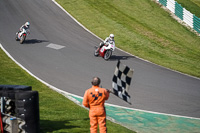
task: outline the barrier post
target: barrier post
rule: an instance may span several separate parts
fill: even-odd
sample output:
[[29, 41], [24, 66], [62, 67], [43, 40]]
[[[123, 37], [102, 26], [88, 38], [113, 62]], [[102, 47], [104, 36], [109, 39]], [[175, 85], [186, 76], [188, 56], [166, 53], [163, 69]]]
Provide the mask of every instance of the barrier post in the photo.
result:
[[4, 97], [1, 97], [1, 113], [4, 113], [5, 109], [5, 102]]
[[18, 131], [18, 122], [16, 118], [10, 118], [10, 120], [11, 132], [9, 133], [17, 133]]

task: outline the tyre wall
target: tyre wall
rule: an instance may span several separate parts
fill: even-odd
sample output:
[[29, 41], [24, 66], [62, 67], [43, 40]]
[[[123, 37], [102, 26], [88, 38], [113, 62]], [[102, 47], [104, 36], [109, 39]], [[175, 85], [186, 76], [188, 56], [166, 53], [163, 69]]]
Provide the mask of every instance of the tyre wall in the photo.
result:
[[20, 132], [33, 133], [39, 133], [39, 108], [39, 95], [37, 91], [32, 91], [32, 87], [28, 86], [10, 85], [0, 85], [1, 108], [1, 112], [3, 117], [2, 119], [3, 121], [3, 125], [5, 132], [9, 132], [10, 128], [9, 127], [10, 120], [9, 119], [13, 117], [17, 118], [18, 122], [18, 127]]

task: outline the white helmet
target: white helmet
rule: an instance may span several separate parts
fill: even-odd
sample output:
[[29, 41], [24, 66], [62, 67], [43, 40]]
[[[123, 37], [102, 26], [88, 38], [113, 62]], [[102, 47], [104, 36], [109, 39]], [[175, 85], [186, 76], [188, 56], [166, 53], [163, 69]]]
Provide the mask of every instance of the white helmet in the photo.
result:
[[28, 29], [30, 25], [30, 23], [28, 22], [26, 22], [25, 25]]
[[114, 40], [114, 34], [110, 34], [110, 36], [109, 36], [111, 40]]

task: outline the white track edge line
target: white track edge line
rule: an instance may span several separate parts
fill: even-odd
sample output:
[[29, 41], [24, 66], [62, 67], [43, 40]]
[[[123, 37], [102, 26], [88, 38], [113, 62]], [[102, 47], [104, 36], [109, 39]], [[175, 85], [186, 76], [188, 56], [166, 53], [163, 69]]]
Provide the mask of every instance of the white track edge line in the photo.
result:
[[[83, 99], [83, 97], [67, 92], [57, 88], [44, 81], [36, 76], [23, 66], [12, 57], [4, 48], [1, 44], [0, 42], [0, 46], [2, 50], [6, 53], [9, 58], [10, 58], [19, 66], [32, 76], [41, 82], [46, 85], [50, 88], [57, 91], [58, 92], [62, 94], [63, 93], [69, 95], [70, 95]], [[156, 114], [168, 115], [169, 116], [180, 117], [194, 119], [200, 120], [200, 118], [191, 117], [176, 115], [164, 113], [155, 112], [151, 111], [143, 110], [133, 108], [123, 107], [125, 106], [120, 106], [112, 104], [107, 103], [105, 104], [110, 106], [117, 107], [118, 107], [126, 109], [134, 110], [144, 112]], [[61, 6], [54, 0], [51, 0], [66, 13], [76, 22], [87, 31], [93, 35], [101, 40], [104, 40], [100, 38], [86, 28], [80, 23], [72, 16]], [[200, 81], [200, 78], [199, 78], [189, 75], [173, 70], [169, 69], [169, 70], [177, 72], [182, 74], [185, 75], [195, 78], [199, 79]], [[151, 62], [147, 60], [145, 60], [136, 56], [134, 57], [136, 57], [147, 62], [154, 64], [154, 63]], [[116, 48], [130, 55], [135, 56], [131, 54], [118, 48]], [[158, 66], [163, 67], [163, 66], [158, 65]], [[156, 63], [155, 65], [157, 65]], [[166, 69], [168, 69], [167, 67]]]
[[[182, 74], [196, 79], [200, 80], [200, 78], [193, 76], [183, 73], [179, 72], [180, 71], [173, 70], [162, 66], [149, 61], [136, 56], [131, 54], [127, 52], [122, 50], [122, 49], [116, 47], [117, 49], [126, 53], [139, 59], [153, 64], [166, 69]], [[68, 15], [77, 23], [83, 28], [90, 33], [99, 39], [103, 41], [103, 39], [102, 39], [89, 30], [79, 22], [69, 13], [59, 4], [54, 0], [51, 0], [60, 8]], [[149, 111], [143, 110], [138, 109], [130, 108], [125, 107], [111, 104], [109, 104], [107, 105], [119, 107], [127, 109], [131, 109], [145, 112], [154, 113], [166, 115], [169, 115], [179, 117], [189, 118], [194, 119], [199, 119], [200, 121], [200, 118], [191, 117], [183, 116], [176, 115], [170, 114], [161, 113]]]
[[[177, 115], [169, 114], [162, 113], [149, 111], [145, 110], [136, 109], [132, 108], [129, 108], [121, 106], [110, 104], [106, 103], [107, 105], [112, 106], [123, 108], [128, 109], [141, 111], [151, 113], [158, 114], [169, 115], [177, 117], [181, 117], [195, 119], [199, 119], [200, 121], [200, 118], [190, 117]], [[54, 0], [51, 0], [60, 8], [68, 15], [78, 24], [84, 29], [94, 36], [103, 41], [103, 39], [102, 39], [95, 34], [89, 30], [79, 22], [68, 12], [59, 4]], [[154, 63], [149, 61], [136, 56], [129, 53], [121, 49], [116, 47], [117, 49], [130, 55], [135, 57], [139, 59], [153, 64], [166, 69], [182, 74], [196, 79], [200, 80], [200, 78], [186, 74], [175, 70], [170, 69]]]
[[[48, 87], [52, 89], [61, 94], [66, 94], [63, 96], [65, 96], [71, 100], [76, 103], [78, 103], [77, 101], [70, 97], [73, 96], [79, 98], [83, 99], [83, 97], [67, 92], [57, 88], [54, 86], [44, 81], [36, 76], [23, 66], [12, 57], [4, 48], [0, 42], [0, 48], [6, 53], [9, 58], [10, 58], [19, 66], [33, 77], [37, 79], [39, 81], [46, 85]], [[133, 108], [130, 108], [122, 106], [112, 104], [106, 103], [104, 104], [106, 105], [116, 107], [126, 109], [133, 110], [137, 111], [150, 113], [155, 114], [159, 114], [171, 116], [178, 117], [193, 119], [195, 119], [200, 120], [200, 118], [190, 117], [177, 115], [162, 113], [150, 111]], [[83, 107], [83, 106], [79, 104], [79, 106]], [[71, 96], [69, 96], [70, 94]]]
[[75, 95], [71, 93], [64, 91], [53, 86], [39, 78], [32, 73], [18, 62], [5, 50], [1, 43], [0, 44], [0, 48], [6, 53], [8, 57], [12, 59], [15, 63], [28, 73], [33, 77], [35, 78], [50, 88], [59, 92], [62, 93], [69, 95], [76, 96], [74, 97], [83, 98], [77, 95]]
[[[123, 50], [117, 47], [116, 48], [121, 51], [130, 55], [139, 59], [147, 62], [158, 66], [169, 70], [175, 72], [180, 73], [178, 74], [186, 75], [186, 76], [194, 78], [200, 80], [200, 78], [187, 74], [180, 72], [179, 71], [168, 68], [154, 63], [150, 61], [146, 60], [134, 55]], [[102, 39], [95, 34], [89, 30], [79, 22], [69, 13], [59, 4], [54, 0], [51, 1], [53, 2], [60, 8], [68, 15], [78, 24], [84, 29], [94, 36], [101, 40], [102, 41], [104, 40]]]

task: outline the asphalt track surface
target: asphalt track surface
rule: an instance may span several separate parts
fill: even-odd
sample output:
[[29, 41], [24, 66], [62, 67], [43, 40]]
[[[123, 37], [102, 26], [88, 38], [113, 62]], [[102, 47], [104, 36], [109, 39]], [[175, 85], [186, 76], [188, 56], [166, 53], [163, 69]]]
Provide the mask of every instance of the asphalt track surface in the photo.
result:
[[[100, 57], [93, 57], [94, 47], [98, 45], [101, 41], [101, 40], [88, 32], [50, 0], [0, 0], [0, 42], [13, 58], [36, 76], [48, 83], [67, 92], [80, 96], [84, 95], [85, 90], [91, 87], [90, 80], [95, 76], [99, 76], [102, 81], [102, 87], [107, 88], [111, 88], [112, 79], [118, 58], [123, 63], [134, 69], [134, 72], [129, 92], [131, 98], [132, 106], [113, 95], [112, 94], [107, 103], [113, 104], [126, 107], [139, 109], [157, 112], [184, 116], [200, 118], [200, 79], [178, 73], [142, 60], [137, 58], [117, 49], [110, 60], [106, 61]], [[19, 42], [15, 41], [15, 34], [21, 25], [27, 21], [31, 22], [31, 33], [24, 44], [19, 44]], [[60, 46], [65, 46], [58, 49], [54, 49], [56, 45]], [[57, 44], [52, 48], [48, 47], [50, 44]], [[117, 34], [114, 36], [117, 38]]]

